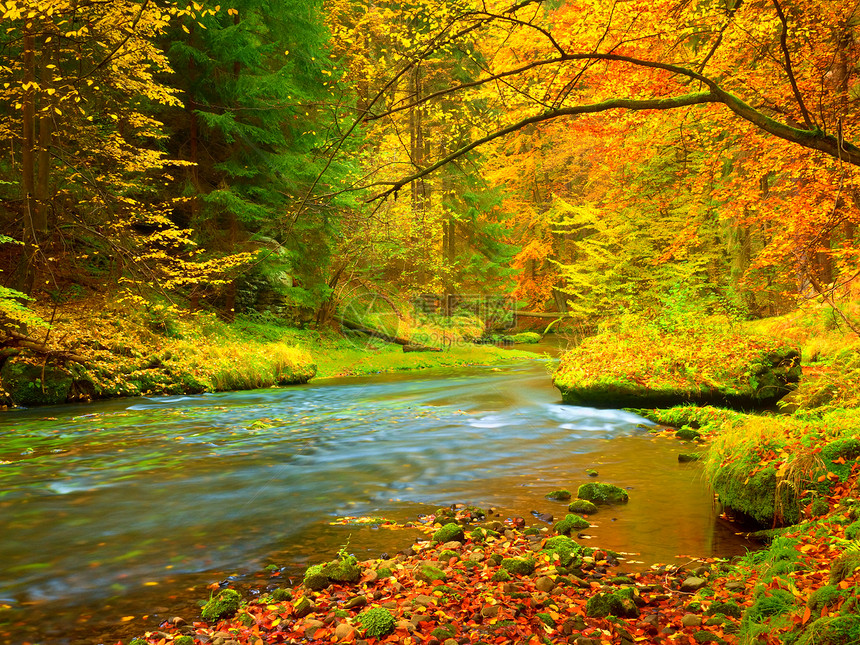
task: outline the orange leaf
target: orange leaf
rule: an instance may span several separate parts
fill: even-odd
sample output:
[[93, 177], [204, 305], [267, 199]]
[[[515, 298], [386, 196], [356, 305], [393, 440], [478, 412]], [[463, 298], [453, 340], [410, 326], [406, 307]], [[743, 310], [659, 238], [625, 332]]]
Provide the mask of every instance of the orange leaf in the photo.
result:
[[820, 475], [817, 480], [818, 482], [822, 482], [824, 481], [826, 477], [825, 475]]
[[805, 624], [809, 619], [811, 616], [811, 610], [807, 605], [804, 612], [802, 617], [801, 624]]

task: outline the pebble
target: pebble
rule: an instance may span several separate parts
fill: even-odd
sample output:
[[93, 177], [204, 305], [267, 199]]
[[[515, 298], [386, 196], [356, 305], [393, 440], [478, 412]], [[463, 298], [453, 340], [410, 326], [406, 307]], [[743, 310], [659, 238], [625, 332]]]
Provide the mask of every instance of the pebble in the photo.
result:
[[745, 589], [745, 583], [737, 581], [732, 581], [734, 582], [729, 582], [725, 584], [725, 589], [732, 591], [739, 591]]
[[693, 614], [685, 614], [681, 620], [681, 624], [685, 627], [696, 627], [702, 625], [702, 619], [700, 616]]
[[412, 600], [413, 603], [424, 607], [429, 607], [435, 605], [436, 603], [434, 598], [425, 594], [421, 594], [416, 596]]
[[335, 630], [335, 636], [338, 641], [346, 641], [350, 640], [355, 631], [353, 627], [347, 623], [343, 622], [338, 625]]
[[481, 608], [481, 615], [487, 618], [493, 618], [497, 616], [500, 609], [498, 605], [489, 605]]
[[462, 548], [463, 546], [462, 542], [454, 540], [455, 541], [450, 541], [443, 544], [441, 548], [443, 550], [457, 550]]
[[535, 588], [539, 591], [548, 593], [552, 592], [556, 585], [553, 579], [547, 576], [542, 576], [537, 578], [535, 582]]
[[306, 638], [312, 639], [315, 632], [324, 627], [325, 625], [322, 621], [311, 619], [304, 621], [303, 632]]
[[355, 596], [346, 601], [343, 606], [344, 609], [348, 609], [365, 606], [368, 602], [366, 597], [362, 595], [358, 595], [360, 596]]
[[707, 581], [704, 579], [699, 577], [691, 576], [686, 579], [682, 582], [680, 590], [683, 592], [693, 592], [697, 591], [706, 585]]

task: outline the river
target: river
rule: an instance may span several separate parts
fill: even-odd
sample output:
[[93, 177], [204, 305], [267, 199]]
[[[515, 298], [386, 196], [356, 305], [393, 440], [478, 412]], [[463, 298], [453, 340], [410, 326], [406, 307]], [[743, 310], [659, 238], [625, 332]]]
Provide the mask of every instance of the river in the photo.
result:
[[110, 643], [156, 627], [161, 620], [178, 613], [192, 620], [193, 600], [208, 597], [207, 584], [234, 575], [237, 583], [251, 584], [269, 563], [284, 567], [283, 579], [296, 575], [307, 563], [331, 558], [342, 544], [362, 559], [404, 548], [415, 538], [414, 533], [335, 524], [344, 516], [378, 516], [405, 521], [444, 505], [462, 502], [495, 508], [500, 517], [522, 516], [535, 525], [531, 510], [564, 516], [566, 505], [544, 499], [547, 492], [588, 482], [587, 468], [599, 470], [599, 480], [629, 488], [630, 504], [599, 511], [586, 533], [593, 544], [628, 553], [628, 570], [687, 556], [735, 555], [747, 546], [719, 516], [698, 464], [678, 464], [680, 442], [650, 435], [641, 418], [627, 412], [562, 405], [544, 360], [493, 368], [458, 368], [320, 381], [305, 386], [182, 397], [141, 398], [9, 412], [0, 417], [0, 643]]

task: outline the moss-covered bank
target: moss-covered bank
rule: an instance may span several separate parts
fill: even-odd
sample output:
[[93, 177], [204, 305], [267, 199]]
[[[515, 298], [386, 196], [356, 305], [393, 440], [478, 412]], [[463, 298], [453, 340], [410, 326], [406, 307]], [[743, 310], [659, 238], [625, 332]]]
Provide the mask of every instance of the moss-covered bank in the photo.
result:
[[698, 327], [671, 332], [644, 325], [600, 334], [587, 339], [575, 349], [565, 353], [552, 379], [566, 403], [599, 407], [667, 407], [684, 403], [708, 404], [747, 409], [758, 409], [773, 404], [796, 386], [801, 374], [799, 350], [779, 339], [716, 327], [709, 329]]
[[500, 363], [535, 358], [534, 354], [459, 343], [441, 352], [404, 353], [401, 346], [327, 329], [321, 331], [292, 328], [274, 318], [237, 316], [233, 322], [226, 322], [211, 314], [181, 312], [170, 307], [135, 309], [120, 304], [102, 301], [82, 307], [64, 309], [55, 317], [53, 326], [42, 351], [22, 345], [0, 355], [0, 404], [30, 406], [138, 395], [196, 394], [208, 391], [243, 390], [304, 383], [315, 377], [347, 376], [401, 370]]

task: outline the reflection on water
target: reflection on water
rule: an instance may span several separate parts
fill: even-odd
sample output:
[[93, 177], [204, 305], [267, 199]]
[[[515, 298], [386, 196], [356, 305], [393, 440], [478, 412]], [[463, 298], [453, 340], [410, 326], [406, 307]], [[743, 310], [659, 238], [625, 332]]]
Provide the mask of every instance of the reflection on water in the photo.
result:
[[256, 569], [273, 560], [283, 564], [330, 556], [349, 538], [351, 549], [367, 557], [406, 545], [409, 535], [328, 525], [337, 516], [374, 514], [404, 521], [439, 505], [466, 501], [530, 519], [530, 510], [564, 515], [565, 505], [543, 499], [547, 492], [562, 487], [573, 489], [588, 480], [585, 469], [596, 467], [602, 480], [630, 488], [630, 504], [594, 515], [593, 542], [616, 550], [637, 552], [642, 562], [671, 561], [677, 554], [734, 554], [743, 548], [729, 528], [716, 521], [711, 497], [696, 466], [677, 464], [678, 443], [649, 437], [641, 418], [625, 412], [561, 405], [542, 362], [498, 368], [451, 369], [365, 378], [335, 379], [300, 387], [185, 397], [139, 399], [6, 413], [0, 420], [0, 603], [13, 607], [0, 615], [0, 633], [9, 632], [9, 612], [20, 622], [5, 642], [55, 638], [38, 632], [39, 611], [108, 599], [117, 615], [139, 613], [142, 590], [163, 598], [220, 572]]

